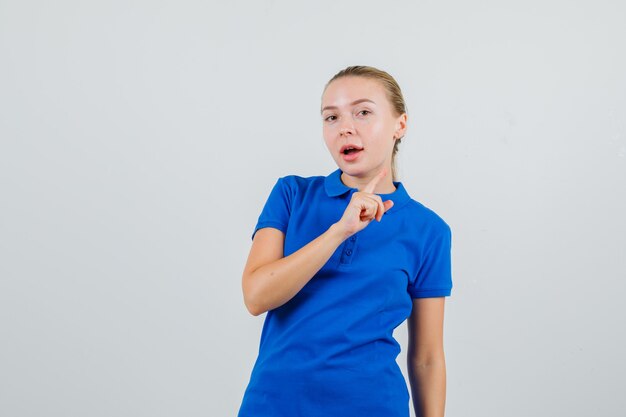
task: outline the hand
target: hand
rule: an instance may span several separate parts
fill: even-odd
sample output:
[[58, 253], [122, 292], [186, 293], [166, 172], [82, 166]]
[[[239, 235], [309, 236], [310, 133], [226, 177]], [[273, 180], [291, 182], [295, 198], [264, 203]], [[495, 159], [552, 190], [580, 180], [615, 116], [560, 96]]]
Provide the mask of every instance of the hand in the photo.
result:
[[361, 190], [353, 193], [350, 201], [341, 218], [337, 223], [339, 229], [345, 233], [346, 238], [354, 234], [363, 229], [374, 219], [380, 222], [384, 213], [393, 206], [393, 200], [382, 201], [381, 197], [373, 193], [377, 184], [387, 173], [385, 168], [379, 173]]

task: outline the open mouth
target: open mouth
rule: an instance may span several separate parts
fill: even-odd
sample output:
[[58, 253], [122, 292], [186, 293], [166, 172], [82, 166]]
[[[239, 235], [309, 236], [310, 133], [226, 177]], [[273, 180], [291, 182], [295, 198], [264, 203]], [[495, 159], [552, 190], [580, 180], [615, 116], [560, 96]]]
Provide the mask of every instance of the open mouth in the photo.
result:
[[345, 155], [350, 155], [361, 151], [363, 149], [352, 146], [348, 146], [343, 149], [342, 149], [341, 153]]
[[347, 162], [356, 162], [359, 158], [360, 154], [363, 150], [363, 148], [360, 148], [355, 145], [344, 145], [340, 151], [341, 156], [342, 154], [342, 159]]

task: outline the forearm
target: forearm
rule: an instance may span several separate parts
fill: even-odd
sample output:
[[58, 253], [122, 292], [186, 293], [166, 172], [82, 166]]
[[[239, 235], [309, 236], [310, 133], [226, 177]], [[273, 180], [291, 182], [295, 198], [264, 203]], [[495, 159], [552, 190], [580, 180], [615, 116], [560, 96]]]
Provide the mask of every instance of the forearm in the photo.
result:
[[407, 364], [407, 370], [411, 387], [414, 408], [416, 417], [443, 417], [445, 412], [446, 386], [446, 372], [445, 359], [442, 353], [436, 357], [423, 361], [408, 359]]
[[254, 315], [258, 315], [282, 305], [295, 296], [313, 276], [317, 273], [333, 254], [337, 248], [347, 237], [334, 223], [328, 230], [295, 252], [290, 255], [258, 268], [250, 273], [249, 282], [249, 293], [248, 302]]

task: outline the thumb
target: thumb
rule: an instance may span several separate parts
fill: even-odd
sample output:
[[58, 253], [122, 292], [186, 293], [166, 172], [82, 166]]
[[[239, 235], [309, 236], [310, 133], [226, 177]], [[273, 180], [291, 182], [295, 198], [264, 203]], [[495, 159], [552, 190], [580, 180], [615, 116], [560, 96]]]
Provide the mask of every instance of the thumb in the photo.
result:
[[389, 210], [394, 204], [392, 200], [388, 200], [384, 202], [383, 203], [385, 209], [385, 212]]

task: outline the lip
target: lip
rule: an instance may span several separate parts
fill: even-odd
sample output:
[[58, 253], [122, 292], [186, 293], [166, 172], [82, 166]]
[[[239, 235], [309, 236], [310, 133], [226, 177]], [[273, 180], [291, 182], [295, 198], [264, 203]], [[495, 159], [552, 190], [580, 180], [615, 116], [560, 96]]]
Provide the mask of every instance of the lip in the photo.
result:
[[357, 145], [353, 144], [346, 144], [341, 147], [339, 152], [340, 152], [342, 155], [344, 151], [349, 148], [353, 148], [357, 149], [362, 150], [363, 148]]
[[360, 155], [363, 151], [362, 149], [358, 151], [348, 154], [341, 153], [341, 156], [344, 161], [349, 162], [355, 161]]

